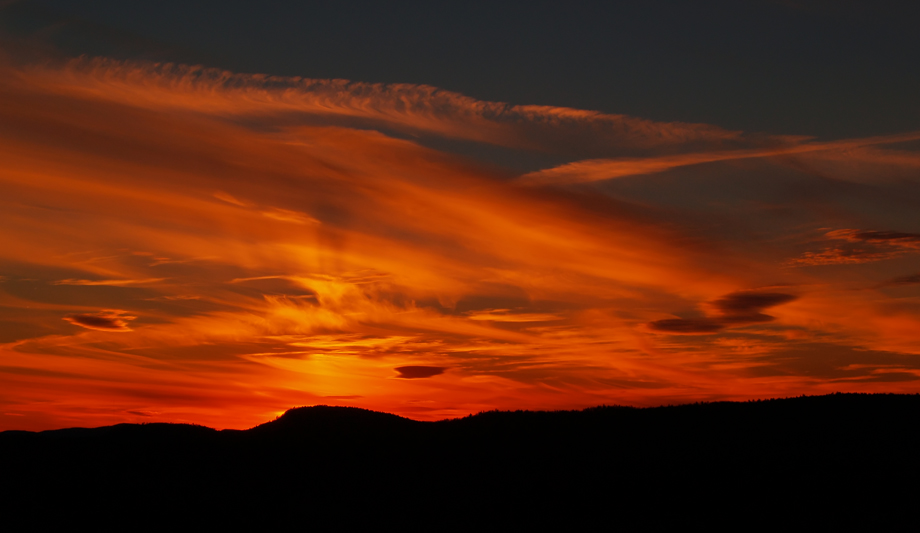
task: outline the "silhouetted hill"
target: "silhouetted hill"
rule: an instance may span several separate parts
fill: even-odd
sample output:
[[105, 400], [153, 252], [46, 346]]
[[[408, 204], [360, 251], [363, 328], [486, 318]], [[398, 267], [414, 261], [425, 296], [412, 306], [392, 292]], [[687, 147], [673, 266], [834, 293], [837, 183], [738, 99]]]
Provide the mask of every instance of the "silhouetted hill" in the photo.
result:
[[319, 405], [319, 406], [292, 408], [276, 419], [252, 428], [250, 432], [262, 434], [283, 434], [309, 432], [325, 432], [334, 431], [338, 432], [386, 430], [396, 430], [420, 423], [419, 422], [392, 414], [351, 407]]
[[752, 402], [719, 402], [643, 409], [605, 406], [577, 411], [493, 411], [441, 422], [418, 422], [394, 415], [354, 408], [322, 406], [295, 408], [277, 419], [244, 431], [218, 431], [198, 426], [171, 424], [120, 425], [102, 428], [0, 433], [0, 456], [4, 457], [0, 480], [0, 501], [15, 502], [16, 508], [41, 514], [49, 506], [92, 506], [101, 504], [132, 509], [149, 504], [168, 511], [210, 509], [242, 518], [272, 508], [272, 516], [352, 521], [374, 516], [415, 520], [433, 515], [480, 520], [494, 514], [534, 523], [567, 515], [597, 518], [613, 512], [617, 520], [642, 516], [648, 525], [672, 523], [678, 508], [683, 521], [706, 515], [715, 508], [768, 516], [826, 508], [824, 501], [851, 512], [873, 502], [872, 513], [896, 513], [901, 496], [913, 496], [913, 488], [898, 492], [894, 487], [913, 487], [920, 472], [920, 395], [839, 394]]

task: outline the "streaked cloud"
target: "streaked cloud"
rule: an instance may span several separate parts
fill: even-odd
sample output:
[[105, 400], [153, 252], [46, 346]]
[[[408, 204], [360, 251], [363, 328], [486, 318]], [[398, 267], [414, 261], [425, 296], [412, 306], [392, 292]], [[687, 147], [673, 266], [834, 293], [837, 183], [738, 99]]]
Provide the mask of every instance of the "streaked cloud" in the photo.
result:
[[685, 319], [677, 318], [656, 320], [649, 323], [649, 328], [659, 332], [681, 334], [708, 334], [715, 333], [725, 328], [773, 321], [775, 317], [762, 313], [763, 310], [790, 302], [796, 299], [794, 295], [772, 292], [742, 291], [729, 294], [708, 303], [719, 315], [711, 317]]
[[920, 233], [912, 233], [893, 231], [864, 231], [849, 229], [833, 230], [827, 234], [828, 238], [846, 240], [852, 242], [867, 242], [905, 248], [920, 249]]
[[519, 182], [529, 185], [563, 184], [593, 182], [630, 176], [659, 173], [678, 167], [723, 161], [742, 159], [788, 156], [813, 152], [846, 150], [876, 145], [891, 144], [912, 141], [920, 139], [920, 132], [910, 132], [904, 134], [824, 142], [797, 142], [793, 137], [784, 145], [765, 148], [728, 151], [694, 153], [647, 158], [592, 159], [569, 163], [556, 167], [525, 174], [519, 178]]
[[600, 154], [632, 149], [759, 144], [765, 141], [760, 138], [746, 139], [739, 131], [728, 131], [712, 125], [653, 121], [641, 118], [560, 107], [524, 105], [482, 101], [431, 86], [403, 84], [373, 84], [340, 80], [328, 80], [233, 73], [216, 69], [173, 64], [120, 61], [102, 58], [81, 58], [70, 61], [61, 68], [35, 67], [19, 74], [19, 81], [38, 90], [84, 96], [104, 93], [108, 99], [141, 107], [194, 110], [198, 112], [248, 117], [287, 114], [289, 120], [314, 116], [322, 118], [324, 124], [396, 129], [409, 132], [419, 132], [516, 148], [563, 153]]
[[[47, 427], [135, 420], [182, 421], [247, 428], [291, 406], [340, 401], [422, 419], [436, 419], [496, 408], [572, 408], [607, 403], [639, 405], [822, 392], [848, 385], [853, 391], [905, 391], [914, 386], [920, 311], [909, 297], [917, 238], [911, 134], [826, 142], [801, 137], [751, 134], [700, 124], [667, 123], [579, 110], [485, 102], [430, 87], [245, 75], [185, 66], [81, 58], [66, 64], [0, 65], [0, 225], [0, 359], [4, 408]], [[435, 147], [432, 138], [488, 143], [538, 167], [546, 155], [569, 163], [532, 174], [569, 187], [527, 187], [513, 180], [520, 172]], [[629, 174], [645, 177], [582, 187], [579, 183]], [[732, 161], [738, 164], [700, 167], [698, 163]]]
[[789, 261], [789, 265], [810, 265], [857, 264], [892, 259], [920, 251], [920, 234], [894, 231], [869, 231], [850, 229], [838, 229], [826, 233], [825, 237], [831, 241], [844, 241], [858, 245], [844, 248], [838, 246], [827, 247], [822, 250], [805, 252], [800, 256]]
[[491, 309], [473, 313], [467, 315], [470, 320], [505, 322], [541, 322], [561, 320], [563, 317], [557, 315], [545, 313], [514, 313], [507, 309]]
[[890, 252], [869, 251], [861, 249], [851, 249], [827, 248], [817, 252], [805, 252], [800, 256], [789, 261], [788, 264], [793, 265], [813, 266], [820, 265], [855, 264], [886, 260], [901, 255], [900, 251]]
[[129, 280], [96, 280], [74, 279], [67, 279], [54, 282], [55, 285], [67, 285], [90, 286], [118, 286], [141, 285], [156, 283], [164, 281], [164, 278], [148, 278], [150, 279]]

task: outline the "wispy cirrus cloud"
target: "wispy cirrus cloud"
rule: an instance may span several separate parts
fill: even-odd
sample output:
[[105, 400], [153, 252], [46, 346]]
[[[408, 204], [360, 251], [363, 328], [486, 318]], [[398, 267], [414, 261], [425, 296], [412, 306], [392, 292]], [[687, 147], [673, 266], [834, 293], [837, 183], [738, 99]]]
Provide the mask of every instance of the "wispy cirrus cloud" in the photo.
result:
[[892, 144], [916, 140], [920, 139], [920, 132], [909, 132], [902, 134], [823, 142], [797, 142], [802, 140], [791, 138], [782, 145], [762, 148], [727, 151], [702, 152], [643, 158], [595, 159], [572, 162], [552, 168], [529, 173], [517, 178], [520, 183], [528, 185], [554, 185], [592, 182], [637, 175], [653, 174], [680, 167], [722, 161], [797, 155], [814, 152], [846, 150], [876, 145]]
[[920, 251], [920, 234], [907, 232], [847, 229], [838, 229], [826, 233], [825, 238], [831, 241], [844, 241], [854, 244], [843, 249], [838, 246], [825, 248], [819, 251], [808, 251], [786, 263], [791, 265], [808, 266], [844, 264], [859, 264], [892, 259]]
[[[790, 180], [785, 166], [757, 166], [762, 159], [834, 152], [833, 167], [852, 150], [869, 162], [866, 150], [904, 136], [821, 144], [800, 137], [751, 135], [706, 125], [658, 122], [588, 111], [484, 102], [429, 87], [251, 76], [185, 66], [83, 59], [68, 63], [4, 68], [0, 84], [0, 225], [0, 272], [9, 277], [0, 288], [0, 333], [13, 340], [0, 346], [8, 372], [0, 372], [3, 390], [63, 419], [94, 409], [107, 424], [131, 413], [155, 413], [161, 419], [216, 423], [229, 415], [235, 428], [255, 424], [285, 408], [334, 398], [419, 418], [443, 418], [491, 408], [566, 408], [613, 402], [646, 405], [679, 401], [821, 391], [843, 375], [868, 390], [895, 390], [896, 385], [872, 377], [882, 360], [909, 374], [917, 365], [898, 356], [916, 351], [917, 312], [907, 303], [889, 301], [865, 279], [893, 280], [909, 266], [879, 264], [874, 278], [856, 270], [857, 260], [838, 269], [782, 268], [785, 258], [802, 253], [801, 228], [826, 228], [808, 245], [902, 256], [914, 251], [909, 215], [903, 225], [868, 224], [872, 210], [851, 214], [866, 197], [907, 193], [876, 187], [834, 192], [845, 200], [828, 200], [825, 180], [807, 173]], [[671, 181], [637, 180], [615, 196], [579, 188], [523, 187], [509, 180], [516, 173], [425, 145], [429, 137], [473, 141], [544, 156], [605, 159], [599, 172], [609, 172], [612, 157], [625, 173], [673, 171]], [[692, 164], [744, 158], [752, 170], [781, 177], [750, 188], [733, 174], [706, 176], [711, 185], [681, 189], [682, 168]], [[834, 230], [851, 227], [900, 227], [903, 231]], [[912, 159], [905, 151], [896, 167], [902, 173]]]
[[857, 249], [826, 248], [816, 252], [806, 252], [799, 256], [788, 261], [787, 264], [794, 266], [814, 266], [825, 265], [858, 264], [886, 260], [902, 255], [901, 251], [884, 251]]
[[69, 62], [61, 68], [35, 68], [18, 73], [22, 82], [42, 90], [88, 96], [104, 93], [108, 99], [139, 107], [185, 109], [222, 115], [250, 117], [287, 113], [288, 120], [310, 116], [320, 117], [331, 125], [384, 127], [531, 150], [578, 154], [605, 154], [630, 150], [757, 144], [765, 141], [758, 137], [747, 139], [739, 131], [729, 131], [712, 125], [674, 122], [657, 122], [636, 117], [549, 106], [520, 105], [483, 101], [431, 86], [402, 84], [372, 84], [342, 80], [329, 80], [233, 73], [199, 66], [109, 60], [104, 58], [81, 58]]
[[842, 229], [828, 232], [827, 236], [832, 239], [845, 240], [851, 242], [866, 242], [902, 248], [920, 249], [920, 233], [913, 233], [894, 231], [865, 231], [850, 229]]

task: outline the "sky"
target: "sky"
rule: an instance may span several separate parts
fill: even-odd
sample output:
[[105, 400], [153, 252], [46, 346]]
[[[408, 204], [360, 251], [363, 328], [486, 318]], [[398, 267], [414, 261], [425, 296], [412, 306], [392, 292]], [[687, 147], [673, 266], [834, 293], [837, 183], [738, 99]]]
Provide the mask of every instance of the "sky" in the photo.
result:
[[98, 426], [124, 422], [188, 422], [220, 428], [250, 428], [296, 406], [324, 404], [362, 407], [423, 420], [450, 418], [492, 409], [573, 409], [605, 404], [644, 406], [844, 392], [920, 392], [920, 95], [918, 6], [895, 2], [460, 2], [147, 2], [22, 0], [0, 4], [0, 430]]

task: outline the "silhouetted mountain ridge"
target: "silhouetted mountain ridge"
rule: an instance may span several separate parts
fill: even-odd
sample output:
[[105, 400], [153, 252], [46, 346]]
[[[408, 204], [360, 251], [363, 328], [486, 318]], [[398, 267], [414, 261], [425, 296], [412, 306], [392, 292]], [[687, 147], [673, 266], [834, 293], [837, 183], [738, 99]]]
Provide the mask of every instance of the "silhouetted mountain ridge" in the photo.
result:
[[0, 442], [16, 435], [40, 435], [44, 438], [55, 440], [137, 436], [147, 438], [191, 438], [214, 434], [237, 433], [279, 436], [314, 432], [325, 433], [384, 430], [413, 432], [423, 427], [479, 428], [506, 432], [524, 428], [536, 429], [542, 426], [582, 426], [638, 423], [675, 424], [698, 423], [708, 420], [746, 425], [767, 423], [774, 424], [810, 422], [819, 426], [857, 422], [865, 424], [892, 423], [906, 414], [920, 414], [920, 394], [891, 394], [837, 393], [828, 395], [754, 400], [741, 402], [721, 401], [651, 407], [612, 406], [602, 405], [579, 410], [534, 411], [528, 410], [503, 411], [493, 410], [435, 422], [421, 422], [393, 414], [356, 407], [320, 405], [291, 408], [275, 419], [246, 430], [218, 430], [195, 424], [153, 422], [137, 424], [125, 423], [95, 428], [69, 428], [36, 432], [12, 430], [0, 432]]
[[162, 509], [219, 507], [229, 513], [255, 513], [261, 509], [282, 509], [296, 518], [306, 504], [312, 516], [346, 520], [371, 511], [382, 517], [399, 509], [408, 514], [444, 508], [482, 518], [490, 512], [512, 513], [524, 504], [539, 518], [578, 508], [595, 514], [613, 506], [623, 515], [646, 509], [653, 516], [683, 502], [694, 502], [702, 508], [717, 500], [719, 508], [759, 509], [769, 501], [772, 511], [830, 495], [840, 501], [914, 483], [920, 471], [920, 395], [836, 394], [746, 402], [717, 402], [646, 408], [602, 406], [576, 411], [490, 411], [451, 420], [420, 422], [390, 414], [351, 407], [318, 406], [293, 408], [276, 419], [247, 430], [221, 430], [183, 424], [121, 424], [102, 428], [0, 433], [0, 500], [42, 512], [50, 502], [63, 505], [94, 505], [100, 501], [130, 507], [153, 501]]

